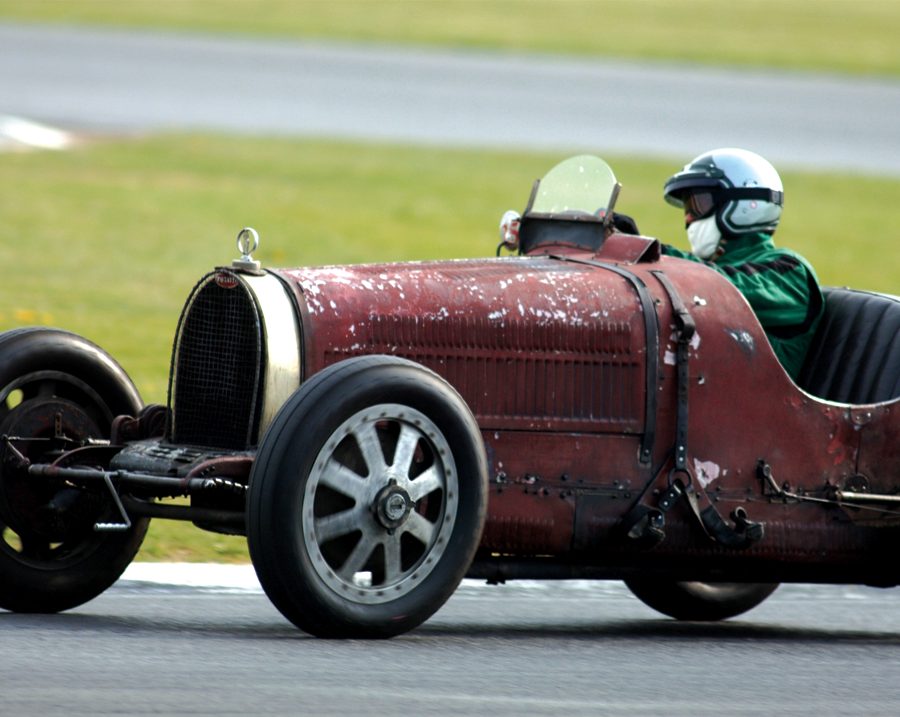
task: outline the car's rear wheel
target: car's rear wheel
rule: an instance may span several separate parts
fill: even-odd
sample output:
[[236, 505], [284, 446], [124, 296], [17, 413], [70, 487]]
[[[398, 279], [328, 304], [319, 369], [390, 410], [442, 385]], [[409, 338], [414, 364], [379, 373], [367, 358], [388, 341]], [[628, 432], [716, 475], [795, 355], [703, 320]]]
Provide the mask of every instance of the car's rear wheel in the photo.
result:
[[686, 621], [718, 621], [739, 615], [759, 605], [778, 587], [778, 583], [730, 583], [682, 582], [637, 578], [624, 581], [632, 593], [648, 606], [675, 619]]
[[279, 610], [300, 628], [320, 637], [388, 638], [412, 629], [432, 615], [455, 590], [469, 566], [480, 541], [487, 501], [487, 473], [484, 449], [477, 424], [460, 396], [434, 373], [416, 363], [384, 356], [354, 358], [326, 369], [304, 384], [286, 403], [263, 439], [250, 479], [248, 503], [248, 540], [251, 557], [264, 590]]
[[59, 479], [32, 476], [27, 473], [27, 463], [52, 463], [65, 451], [91, 439], [109, 438], [112, 418], [119, 414], [136, 414], [141, 405], [139, 394], [122, 368], [111, 357], [89, 341], [68, 332], [43, 328], [24, 328], [0, 334], [0, 436], [10, 436], [14, 449], [2, 441], [0, 452], [0, 608], [20, 612], [56, 612], [77, 606], [100, 594], [118, 578], [137, 552], [147, 528], [147, 520], [135, 521], [127, 531], [99, 532], [93, 528], [99, 522], [123, 522], [111, 497], [103, 486], [91, 490]]

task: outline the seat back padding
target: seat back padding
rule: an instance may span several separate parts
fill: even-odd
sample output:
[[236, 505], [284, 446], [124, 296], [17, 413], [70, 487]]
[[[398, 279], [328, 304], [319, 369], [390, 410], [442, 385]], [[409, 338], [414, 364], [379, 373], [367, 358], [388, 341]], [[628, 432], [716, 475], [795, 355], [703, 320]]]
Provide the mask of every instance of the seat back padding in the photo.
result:
[[853, 404], [865, 404], [887, 401], [900, 396], [900, 298], [888, 295], [842, 288], [825, 288], [825, 312], [810, 347], [797, 383], [810, 394], [831, 401]]

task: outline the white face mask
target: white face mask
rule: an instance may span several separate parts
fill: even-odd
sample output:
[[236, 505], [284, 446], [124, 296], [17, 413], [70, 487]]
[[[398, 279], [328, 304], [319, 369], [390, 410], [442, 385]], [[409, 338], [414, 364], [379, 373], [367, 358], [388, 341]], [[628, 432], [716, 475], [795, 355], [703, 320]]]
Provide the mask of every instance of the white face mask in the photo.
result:
[[716, 224], [716, 216], [712, 216], [692, 222], [687, 228], [687, 235], [694, 255], [702, 259], [709, 259], [713, 257], [722, 238], [722, 234]]

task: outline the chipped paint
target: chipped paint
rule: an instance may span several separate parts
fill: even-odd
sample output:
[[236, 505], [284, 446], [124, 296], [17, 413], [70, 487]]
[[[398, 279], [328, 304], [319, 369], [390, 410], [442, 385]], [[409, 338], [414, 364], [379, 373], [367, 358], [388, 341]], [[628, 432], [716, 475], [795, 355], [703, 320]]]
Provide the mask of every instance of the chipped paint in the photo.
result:
[[694, 458], [694, 473], [697, 480], [701, 487], [705, 488], [710, 484], [719, 478], [722, 473], [719, 465], [711, 461], [704, 461]]
[[[286, 269], [276, 271], [294, 285], [312, 323], [305, 335], [307, 364], [312, 371], [353, 354], [376, 353], [396, 355], [424, 363], [452, 380], [481, 422], [493, 423], [509, 420], [521, 430], [640, 431], [644, 406], [640, 386], [646, 372], [645, 334], [636, 293], [621, 276], [587, 266], [579, 267], [549, 259], [521, 259], [477, 260]], [[495, 382], [537, 383], [537, 399], [522, 390], [502, 405], [496, 401]]]
[[[677, 357], [675, 347], [678, 341], [678, 334], [675, 330], [670, 335], [664, 355], [664, 362], [666, 365], [677, 366]], [[701, 343], [701, 339], [699, 331], [695, 331], [690, 341], [689, 347], [696, 352], [699, 348]]]
[[745, 329], [730, 328], [725, 330], [731, 338], [737, 343], [743, 353], [748, 357], [752, 357], [755, 352], [755, 342], [752, 335]]

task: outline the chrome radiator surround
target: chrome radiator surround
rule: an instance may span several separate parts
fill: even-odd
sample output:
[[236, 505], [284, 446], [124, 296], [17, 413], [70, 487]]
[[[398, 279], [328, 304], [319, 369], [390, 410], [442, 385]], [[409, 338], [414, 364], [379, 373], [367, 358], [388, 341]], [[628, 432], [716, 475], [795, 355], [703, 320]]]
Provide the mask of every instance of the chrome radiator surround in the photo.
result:
[[229, 450], [245, 450], [255, 446], [282, 404], [300, 382], [299, 330], [294, 305], [280, 281], [272, 274], [252, 275], [221, 268], [203, 277], [189, 296], [181, 316], [174, 345], [169, 390], [170, 421], [166, 433], [167, 440], [173, 443], [211, 447]]

